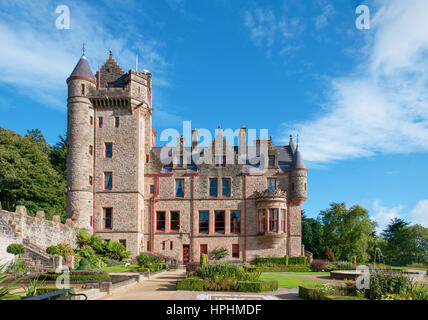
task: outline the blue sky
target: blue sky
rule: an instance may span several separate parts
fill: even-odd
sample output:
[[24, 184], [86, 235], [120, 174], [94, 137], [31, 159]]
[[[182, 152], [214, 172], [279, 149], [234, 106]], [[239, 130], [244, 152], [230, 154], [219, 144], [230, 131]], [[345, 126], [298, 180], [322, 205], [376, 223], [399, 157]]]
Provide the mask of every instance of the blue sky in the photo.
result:
[[[86, 43], [86, 54], [94, 72], [108, 57], [109, 49], [125, 71], [135, 67], [135, 56], [139, 54], [139, 69], [149, 69], [153, 75], [154, 125], [158, 132], [168, 128], [182, 129], [182, 121], [192, 120], [192, 127], [214, 130], [218, 127], [236, 129], [243, 125], [255, 129], [268, 129], [276, 144], [287, 144], [289, 135], [299, 134], [300, 146], [309, 168], [309, 198], [304, 207], [308, 215], [314, 217], [332, 202], [345, 201], [348, 205], [361, 204], [382, 227], [393, 217], [401, 217], [428, 227], [428, 71], [428, 22], [426, 18], [428, 2], [424, 0], [346, 1], [319, 0], [307, 1], [188, 0], [90, 1], [0, 1], [0, 37], [2, 44], [0, 55], [0, 126], [23, 133], [32, 128], [40, 128], [49, 143], [54, 144], [66, 129], [66, 80], [81, 55], [82, 42]], [[355, 27], [355, 8], [364, 3], [370, 8], [370, 30], [360, 30]], [[60, 4], [70, 7], [70, 30], [59, 30], [54, 26], [58, 15], [55, 10]]]

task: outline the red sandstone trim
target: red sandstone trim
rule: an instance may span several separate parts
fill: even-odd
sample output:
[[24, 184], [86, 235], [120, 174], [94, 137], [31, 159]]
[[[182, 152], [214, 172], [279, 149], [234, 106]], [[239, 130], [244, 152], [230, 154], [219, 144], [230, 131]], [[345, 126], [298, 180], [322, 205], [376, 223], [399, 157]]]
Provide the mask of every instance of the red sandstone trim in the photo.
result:
[[69, 80], [74, 79], [81, 79], [89, 81], [96, 85], [98, 85], [97, 82], [90, 78], [85, 77], [81, 76], [71, 76], [66, 80], [67, 84]]
[[246, 180], [248, 173], [244, 173], [244, 217], [244, 258], [244, 262], [248, 261], [247, 260], [247, 180]]

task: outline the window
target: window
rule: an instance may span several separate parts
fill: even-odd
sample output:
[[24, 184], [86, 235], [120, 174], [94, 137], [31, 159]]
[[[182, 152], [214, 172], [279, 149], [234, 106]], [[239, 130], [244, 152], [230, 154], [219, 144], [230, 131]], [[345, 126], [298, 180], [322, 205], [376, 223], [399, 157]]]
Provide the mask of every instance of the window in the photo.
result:
[[268, 158], [268, 166], [270, 167], [274, 167], [275, 165], [275, 155], [269, 155]]
[[105, 208], [103, 209], [104, 217], [104, 229], [112, 229], [112, 213], [113, 209], [111, 208]]
[[93, 218], [94, 217], [90, 216], [90, 225], [92, 228], [93, 224]]
[[146, 163], [149, 163], [149, 159], [150, 159], [148, 154], [147, 156], [146, 154]]
[[217, 197], [218, 191], [218, 187], [217, 179], [215, 178], [211, 178], [213, 179], [209, 179], [209, 196], [212, 197]]
[[92, 176], [89, 176], [89, 185], [92, 186], [93, 184], [93, 180]]
[[292, 191], [295, 191], [295, 186], [293, 182], [292, 185]]
[[155, 185], [150, 185], [150, 193], [153, 194], [155, 193]]
[[266, 210], [264, 209], [262, 209], [258, 211], [258, 232], [259, 234], [263, 234], [265, 233], [267, 229], [266, 220]]
[[104, 175], [104, 189], [107, 190], [112, 190], [113, 179], [112, 178], [112, 172], [105, 172]]
[[178, 211], [172, 211], [170, 214], [170, 230], [173, 231], [179, 231], [180, 227], [180, 212]]
[[115, 117], [115, 127], [118, 128], [119, 128], [120, 122], [120, 118], [119, 117]]
[[177, 159], [177, 167], [183, 167], [183, 156], [179, 156]]
[[225, 211], [215, 211], [215, 233], [225, 233]]
[[103, 117], [99, 117], [99, 128], [102, 128], [103, 126]]
[[147, 251], [150, 251], [150, 241], [147, 241]]
[[222, 181], [222, 195], [228, 197], [232, 196], [231, 195], [231, 179], [227, 178], [223, 178]]
[[165, 231], [165, 215], [166, 215], [164, 211], [160, 212], [157, 212], [156, 218], [157, 216], [156, 230], [159, 231]]
[[204, 254], [208, 254], [208, 248], [207, 244], [201, 244], [200, 247], [200, 251], [201, 255], [202, 253]]
[[85, 95], [85, 84], [81, 84], [81, 91], [82, 95]]
[[268, 189], [270, 192], [274, 192], [276, 188], [276, 179], [274, 178], [268, 178], [267, 181], [267, 185]]
[[230, 232], [239, 234], [240, 232], [240, 221], [241, 223], [240, 215], [240, 211], [234, 210], [232, 210], [230, 216]]
[[173, 241], [170, 241], [170, 250], [173, 250]]
[[225, 167], [226, 163], [226, 156], [215, 156], [214, 160], [215, 166], [216, 167]]
[[176, 191], [175, 193], [176, 197], [184, 197], [184, 180], [182, 179], [176, 179]]
[[113, 147], [112, 143], [105, 143], [105, 158], [112, 158], [113, 152]]
[[239, 244], [232, 244], [232, 257], [235, 258], [239, 258]]
[[89, 147], [89, 153], [92, 157], [93, 153], [93, 147], [91, 144]]
[[204, 234], [208, 234], [209, 232], [209, 211], [199, 211], [199, 233]]
[[123, 245], [125, 248], [126, 250], [126, 240], [125, 239], [121, 239], [120, 238], [119, 243], [123, 244]]
[[285, 234], [286, 230], [286, 210], [282, 209], [281, 208], [282, 224], [282, 232], [284, 232]]
[[165, 250], [166, 246], [166, 244], [164, 240], [162, 243], [162, 250]]
[[274, 208], [270, 208], [269, 211], [269, 232], [278, 232], [278, 209]]
[[90, 125], [93, 125], [93, 118], [94, 117], [90, 116]]

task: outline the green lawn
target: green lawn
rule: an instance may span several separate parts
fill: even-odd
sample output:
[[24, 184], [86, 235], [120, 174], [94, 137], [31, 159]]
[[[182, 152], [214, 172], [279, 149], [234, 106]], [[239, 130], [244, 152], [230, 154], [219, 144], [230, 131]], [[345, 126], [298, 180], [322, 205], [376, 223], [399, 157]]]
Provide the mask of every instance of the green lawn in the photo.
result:
[[[321, 281], [315, 281], [311, 280], [303, 279], [298, 275], [280, 274], [265, 273], [261, 275], [260, 279], [265, 280], [277, 280], [278, 282], [279, 287], [284, 288], [296, 288], [299, 286], [303, 286], [317, 284], [323, 284], [323, 282]], [[309, 274], [315, 274], [315, 272], [311, 273]], [[325, 274], [327, 273], [323, 273], [321, 274]]]
[[262, 274], [272, 274], [289, 275], [315, 275], [313, 276], [320, 275], [330, 275], [330, 272], [266, 272]]
[[126, 267], [123, 265], [120, 265], [118, 266], [105, 267], [101, 269], [107, 272], [126, 272], [139, 267], [138, 265], [131, 265], [127, 267]]

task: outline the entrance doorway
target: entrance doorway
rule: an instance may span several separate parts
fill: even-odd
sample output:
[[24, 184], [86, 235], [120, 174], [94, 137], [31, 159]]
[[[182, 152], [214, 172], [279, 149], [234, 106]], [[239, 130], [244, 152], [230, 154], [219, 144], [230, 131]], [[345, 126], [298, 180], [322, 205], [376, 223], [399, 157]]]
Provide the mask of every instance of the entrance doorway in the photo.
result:
[[183, 264], [186, 265], [190, 262], [190, 246], [188, 245], [183, 245]]

